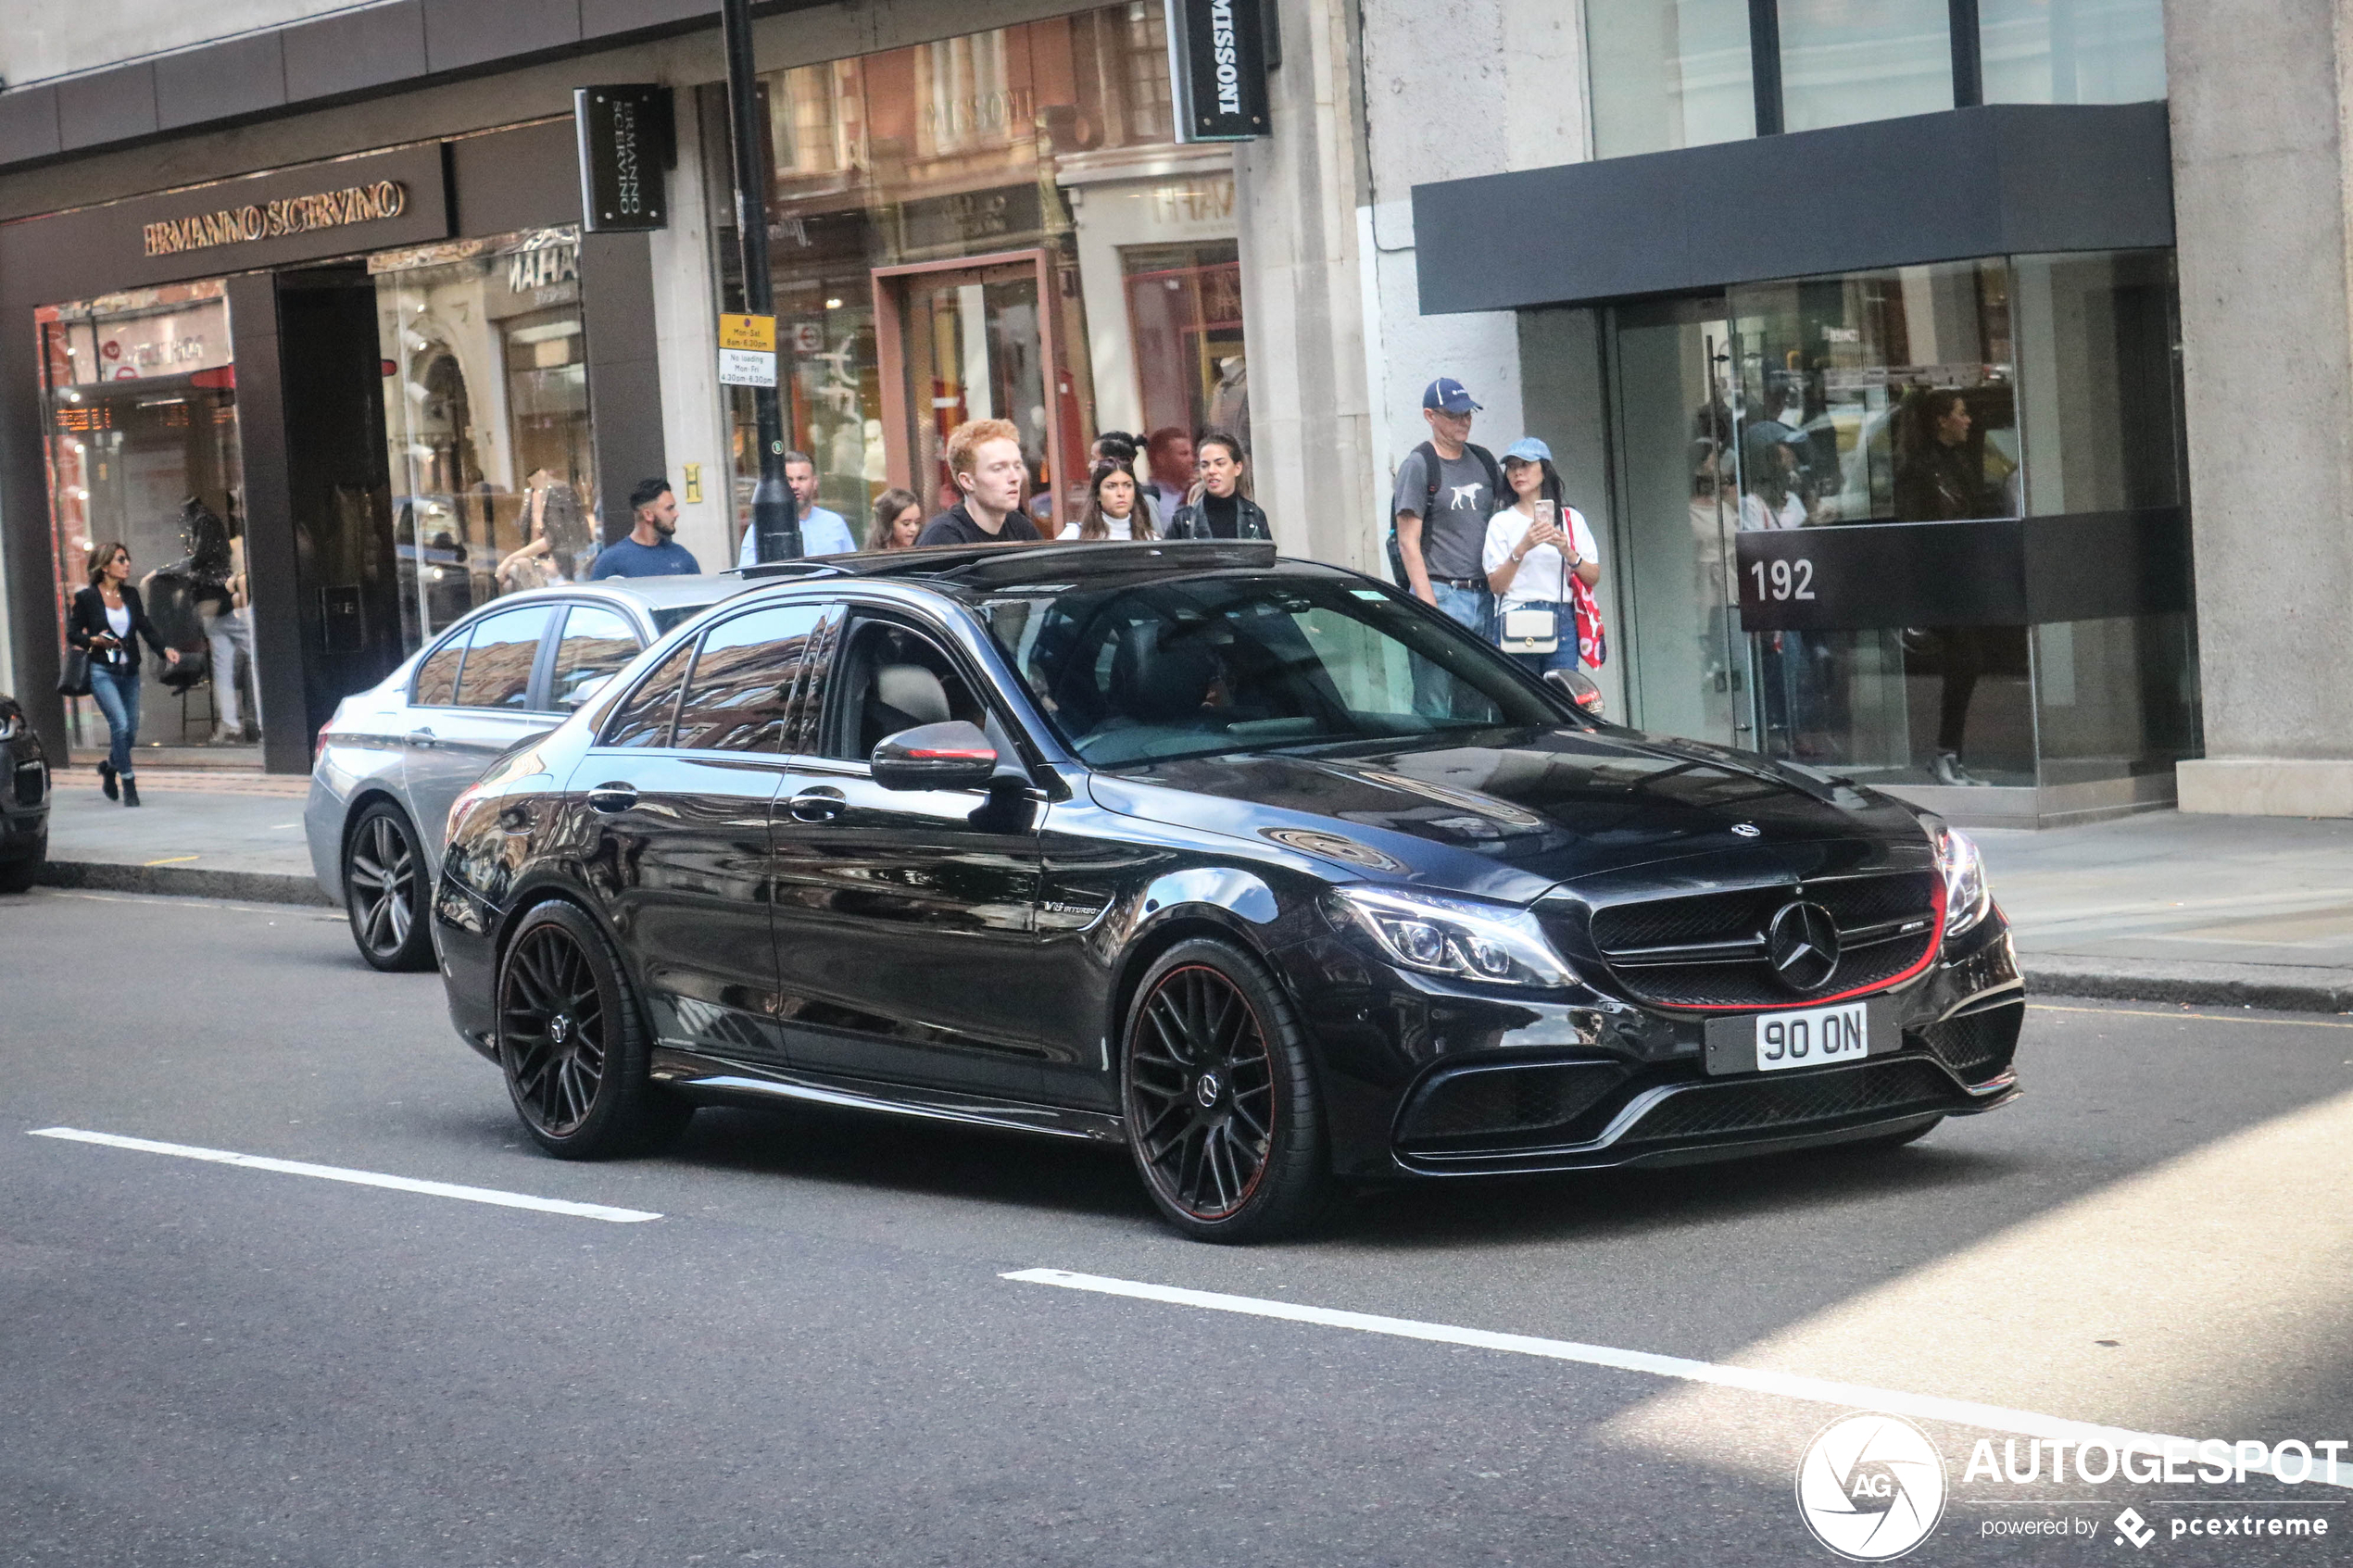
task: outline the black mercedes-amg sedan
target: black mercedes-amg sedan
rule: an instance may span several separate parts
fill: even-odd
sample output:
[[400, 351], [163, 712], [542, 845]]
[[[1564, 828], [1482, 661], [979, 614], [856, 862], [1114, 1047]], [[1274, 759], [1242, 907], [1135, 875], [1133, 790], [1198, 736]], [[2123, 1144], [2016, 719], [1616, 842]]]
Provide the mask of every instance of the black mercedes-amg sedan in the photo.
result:
[[1189, 1236], [1238, 1242], [1298, 1231], [1335, 1183], [1694, 1161], [1828, 1145], [1892, 1145], [2011, 1099], [2024, 992], [1974, 845], [1931, 815], [1846, 781], [1750, 754], [1614, 728], [1387, 583], [1247, 543], [955, 547], [798, 563], [656, 643], [561, 726], [503, 759], [453, 807], [433, 922], [455, 1024], [503, 1073], [523, 1124], [548, 1152], [583, 1159], [649, 1148], [711, 1100], [799, 1100], [1126, 1144], [1158, 1209]]

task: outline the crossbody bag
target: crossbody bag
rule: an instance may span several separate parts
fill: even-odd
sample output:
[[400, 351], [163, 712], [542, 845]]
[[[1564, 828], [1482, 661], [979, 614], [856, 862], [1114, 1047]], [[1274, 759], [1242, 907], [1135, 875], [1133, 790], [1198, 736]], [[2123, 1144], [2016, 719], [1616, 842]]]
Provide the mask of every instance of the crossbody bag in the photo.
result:
[[[1560, 640], [1559, 612], [1557, 608], [1515, 608], [1503, 610], [1499, 631], [1499, 646], [1505, 653], [1547, 655], [1557, 651]], [[1561, 584], [1554, 605], [1569, 601], [1567, 553], [1555, 545], [1555, 555], [1560, 563]]]

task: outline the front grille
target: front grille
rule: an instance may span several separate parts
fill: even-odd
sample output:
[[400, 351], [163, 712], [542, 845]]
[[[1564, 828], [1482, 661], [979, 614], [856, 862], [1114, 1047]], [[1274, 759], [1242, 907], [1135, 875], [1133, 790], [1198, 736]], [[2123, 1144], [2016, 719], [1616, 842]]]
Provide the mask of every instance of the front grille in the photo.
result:
[[[1637, 999], [1666, 1007], [1797, 1006], [1808, 996], [1834, 996], [1883, 984], [1919, 962], [1934, 938], [1936, 872], [1922, 872], [1830, 880], [1804, 884], [1671, 897], [1604, 908], [1592, 915], [1591, 937], [1622, 988]], [[1829, 909], [1846, 946], [1830, 980], [1808, 994], [1793, 993], [1776, 977], [1763, 953], [1767, 930], [1777, 910], [1797, 897]], [[1707, 944], [1726, 945], [1726, 953], [1678, 957], [1644, 951]], [[1919, 930], [1898, 935], [1887, 928], [1919, 921]]]
[[44, 765], [37, 759], [18, 764], [14, 777], [14, 796], [17, 805], [29, 807], [41, 805], [45, 796], [46, 781]]
[[1965, 1082], [1978, 1085], [2007, 1068], [2013, 1058], [2023, 1018], [2023, 1003], [1997, 1007], [1936, 1023], [1919, 1031], [1924, 1043]]
[[1925, 1060], [1898, 1058], [1862, 1065], [1797, 1073], [1785, 1077], [1695, 1086], [1673, 1096], [1641, 1119], [1621, 1142], [1631, 1144], [1763, 1130], [1802, 1131], [1808, 1125], [1870, 1114], [1891, 1117], [1911, 1110], [1925, 1112], [1951, 1108], [1961, 1094], [1946, 1076]]
[[1398, 1139], [1403, 1146], [1428, 1148], [1438, 1145], [1523, 1146], [1563, 1139], [1529, 1135], [1557, 1133], [1610, 1094], [1622, 1079], [1623, 1070], [1613, 1062], [1541, 1063], [1463, 1071], [1434, 1079], [1417, 1092], [1400, 1117]]

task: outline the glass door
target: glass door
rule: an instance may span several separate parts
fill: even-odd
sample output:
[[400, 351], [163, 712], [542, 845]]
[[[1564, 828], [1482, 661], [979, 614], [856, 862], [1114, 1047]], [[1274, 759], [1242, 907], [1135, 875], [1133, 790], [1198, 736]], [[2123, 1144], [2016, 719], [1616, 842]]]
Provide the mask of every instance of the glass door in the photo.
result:
[[1744, 746], [1755, 744], [1748, 700], [1747, 659], [1735, 611], [1731, 566], [1740, 495], [1736, 356], [1722, 298], [1668, 301], [1612, 311], [1612, 353], [1618, 487], [1624, 499], [1623, 587], [1627, 614], [1629, 721], [1648, 731]]
[[1046, 395], [1046, 369], [1051, 354], [1049, 325], [1041, 316], [1038, 268], [1025, 260], [1002, 264], [920, 270], [877, 280], [895, 306], [903, 413], [891, 453], [892, 466], [929, 506], [946, 508], [959, 497], [944, 458], [947, 436], [969, 420], [1002, 419], [1014, 424], [1029, 468], [1031, 495], [1049, 493], [1060, 445]]

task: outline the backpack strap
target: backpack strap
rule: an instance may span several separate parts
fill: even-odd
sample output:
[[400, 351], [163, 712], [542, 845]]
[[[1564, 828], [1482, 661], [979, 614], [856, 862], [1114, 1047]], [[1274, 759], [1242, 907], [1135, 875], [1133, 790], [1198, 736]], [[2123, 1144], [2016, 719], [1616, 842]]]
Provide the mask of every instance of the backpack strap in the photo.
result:
[[1419, 515], [1423, 525], [1427, 528], [1441, 483], [1441, 461], [1432, 444], [1426, 441], [1418, 445], [1414, 451], [1424, 462], [1426, 485], [1423, 508]]

